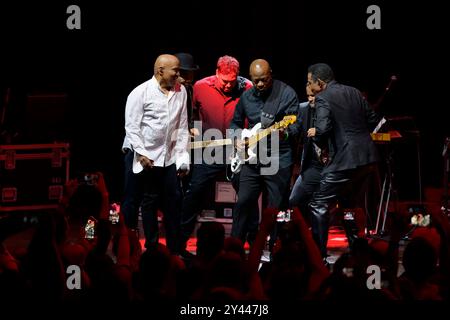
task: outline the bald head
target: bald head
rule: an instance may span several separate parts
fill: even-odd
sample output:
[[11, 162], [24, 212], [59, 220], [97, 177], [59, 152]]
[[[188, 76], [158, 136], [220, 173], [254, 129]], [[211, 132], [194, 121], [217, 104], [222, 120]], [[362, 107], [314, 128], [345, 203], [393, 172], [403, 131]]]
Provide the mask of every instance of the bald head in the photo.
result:
[[266, 60], [262, 59], [256, 59], [251, 63], [250, 68], [250, 76], [253, 83], [255, 87], [258, 91], [264, 91], [268, 89], [272, 86], [272, 71], [269, 64]]
[[178, 65], [179, 67], [179, 61], [177, 57], [173, 55], [167, 54], [163, 54], [159, 56], [158, 56], [155, 62], [154, 67], [154, 75], [156, 76], [160, 68], [171, 67], [169, 66]]
[[159, 83], [162, 88], [169, 89], [173, 87], [176, 83], [177, 79], [179, 75], [179, 61], [177, 57], [173, 55], [165, 54], [161, 54], [156, 60], [154, 66], [154, 73], [155, 77]]
[[271, 72], [271, 69], [269, 64], [266, 60], [262, 59], [257, 59], [253, 61], [250, 66], [250, 75], [258, 75], [265, 74]]

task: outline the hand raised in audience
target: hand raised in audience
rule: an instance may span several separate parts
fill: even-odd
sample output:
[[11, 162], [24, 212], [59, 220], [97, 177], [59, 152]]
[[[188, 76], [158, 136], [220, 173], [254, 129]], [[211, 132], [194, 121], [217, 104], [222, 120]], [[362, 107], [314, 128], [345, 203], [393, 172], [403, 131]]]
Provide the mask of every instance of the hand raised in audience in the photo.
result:
[[99, 171], [94, 173], [97, 177], [97, 180], [96, 187], [100, 192], [102, 196], [102, 206], [100, 214], [100, 219], [108, 219], [109, 215], [110, 206], [109, 199], [109, 195], [106, 183], [102, 172]]

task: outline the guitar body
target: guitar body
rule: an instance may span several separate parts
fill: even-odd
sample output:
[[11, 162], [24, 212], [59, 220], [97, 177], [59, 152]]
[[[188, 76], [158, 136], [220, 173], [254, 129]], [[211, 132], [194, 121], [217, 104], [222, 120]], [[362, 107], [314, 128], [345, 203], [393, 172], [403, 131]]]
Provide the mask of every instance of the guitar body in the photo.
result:
[[256, 158], [256, 154], [255, 149], [257, 144], [260, 140], [281, 128], [286, 128], [291, 124], [295, 123], [296, 119], [296, 115], [286, 115], [282, 120], [265, 129], [261, 129], [261, 123], [256, 124], [251, 130], [243, 129], [241, 136], [241, 140], [244, 141], [245, 147], [243, 151], [238, 151], [236, 145], [236, 136], [233, 141], [234, 149], [234, 153], [231, 160], [231, 170], [234, 174], [240, 172], [242, 166], [245, 162], [249, 162]]
[[[240, 152], [236, 150], [232, 159], [231, 160], [231, 170], [234, 174], [240, 172], [242, 165], [246, 162], [253, 160], [257, 156], [255, 152], [256, 144], [250, 144], [244, 149], [246, 150]], [[257, 123], [251, 130], [247, 129], [243, 129], [241, 136], [241, 140], [245, 141], [257, 135], [257, 131], [261, 129], [261, 123]]]
[[[244, 140], [249, 139], [252, 137], [256, 136], [257, 132], [261, 129], [261, 123], [257, 123], [251, 130], [245, 129], [243, 130], [241, 136], [243, 141]], [[257, 157], [256, 156], [255, 150], [257, 144], [251, 144], [245, 149], [244, 156], [244, 161], [250, 161]]]
[[243, 164], [242, 160], [239, 156], [235, 155], [231, 160], [231, 170], [233, 174], [239, 173]]

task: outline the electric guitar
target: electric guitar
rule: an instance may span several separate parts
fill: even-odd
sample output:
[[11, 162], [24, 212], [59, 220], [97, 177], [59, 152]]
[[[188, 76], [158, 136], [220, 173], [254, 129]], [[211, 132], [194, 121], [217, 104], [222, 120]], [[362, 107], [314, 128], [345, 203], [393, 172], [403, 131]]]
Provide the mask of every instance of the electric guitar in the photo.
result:
[[241, 138], [245, 143], [245, 152], [237, 152], [236, 148], [232, 159], [231, 160], [231, 169], [233, 173], [238, 173], [241, 169], [242, 165], [246, 162], [250, 161], [256, 157], [255, 149], [258, 142], [265, 137], [271, 134], [275, 130], [287, 127], [295, 122], [297, 118], [295, 115], [289, 115], [284, 117], [281, 121], [275, 123], [271, 126], [265, 129], [261, 129], [261, 123], [256, 124], [251, 130], [247, 129], [243, 129], [241, 134]]
[[232, 139], [216, 139], [218, 140], [213, 140], [195, 141], [189, 142], [189, 149], [194, 149], [210, 147], [216, 147], [220, 146], [229, 145], [233, 144], [233, 143]]

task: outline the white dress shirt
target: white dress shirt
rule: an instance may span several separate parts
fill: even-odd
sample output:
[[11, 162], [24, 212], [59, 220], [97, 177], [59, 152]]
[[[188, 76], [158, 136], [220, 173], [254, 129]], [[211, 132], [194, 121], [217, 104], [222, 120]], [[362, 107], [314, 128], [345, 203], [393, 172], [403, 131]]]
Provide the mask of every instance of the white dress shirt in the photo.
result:
[[[126, 134], [124, 146], [131, 146], [135, 153], [135, 161], [134, 165], [140, 165], [136, 161], [136, 155], [142, 155], [154, 161], [154, 166], [161, 167], [169, 166], [175, 162], [177, 170], [183, 165], [189, 166], [190, 159], [188, 151], [188, 142], [189, 136], [186, 104], [187, 96], [185, 88], [182, 85], [178, 84], [170, 90], [168, 95], [165, 95], [161, 89], [154, 75], [151, 79], [143, 83], [134, 89], [128, 96], [125, 111], [125, 128]], [[133, 168], [133, 172], [137, 173], [142, 170]]]

